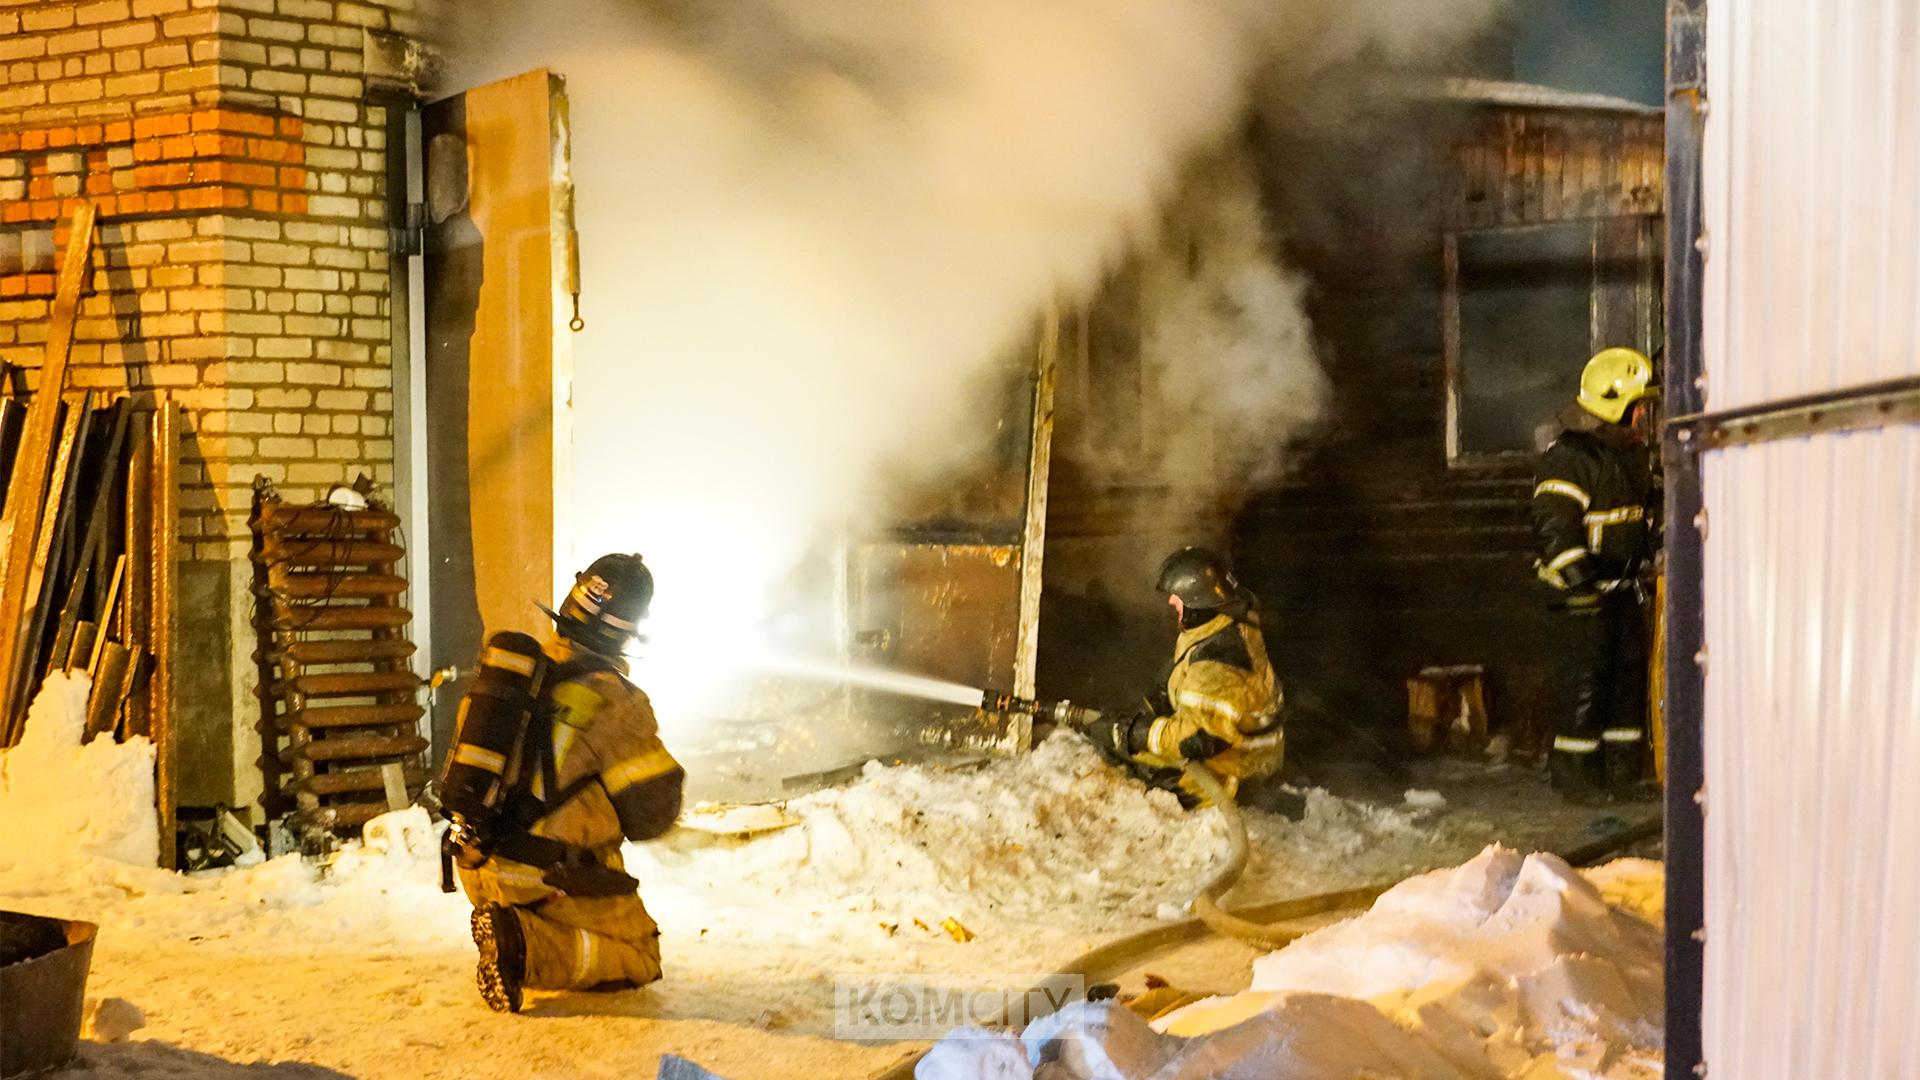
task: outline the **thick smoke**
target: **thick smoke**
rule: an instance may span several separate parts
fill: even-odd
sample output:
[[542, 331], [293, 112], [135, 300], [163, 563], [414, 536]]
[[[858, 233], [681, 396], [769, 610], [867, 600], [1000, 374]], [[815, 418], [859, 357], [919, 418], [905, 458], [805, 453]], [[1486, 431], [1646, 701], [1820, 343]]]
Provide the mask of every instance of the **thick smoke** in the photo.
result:
[[[1279, 69], [1290, 82], [1365, 51], [1390, 59], [1442, 47], [1475, 31], [1503, 0], [908, 0], [460, 1], [453, 9], [452, 89], [544, 65], [568, 78], [587, 329], [576, 337], [577, 558], [608, 550], [642, 550], [660, 578], [653, 646], [679, 674], [738, 653], [772, 586], [820, 538], [861, 513], [877, 469], [923, 432], [947, 429], [982, 365], [1021, 337], [1051, 298], [1086, 294], [1134, 240], [1149, 236], [1188, 156], [1236, 128], [1254, 75]], [[1296, 284], [1280, 271], [1229, 258], [1202, 269], [1199, 283], [1296, 345], [1302, 386], [1313, 379]], [[1181, 407], [1198, 423], [1264, 407], [1226, 381], [1197, 380]], [[1198, 331], [1200, 351], [1227, 372], [1255, 371], [1271, 361], [1245, 341], [1215, 340]], [[1175, 303], [1150, 349], [1184, 350], [1191, 313]], [[1318, 400], [1309, 386], [1287, 409], [1303, 410]]]

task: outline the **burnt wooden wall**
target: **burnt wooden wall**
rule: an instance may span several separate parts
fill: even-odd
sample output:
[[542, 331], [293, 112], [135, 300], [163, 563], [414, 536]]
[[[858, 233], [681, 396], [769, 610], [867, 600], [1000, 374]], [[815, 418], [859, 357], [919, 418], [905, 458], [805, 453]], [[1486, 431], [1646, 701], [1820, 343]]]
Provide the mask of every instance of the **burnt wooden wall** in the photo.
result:
[[[1547, 682], [1541, 642], [1556, 629], [1533, 577], [1528, 512], [1532, 462], [1516, 459], [1450, 468], [1446, 448], [1445, 235], [1451, 230], [1660, 213], [1661, 123], [1658, 114], [1517, 107], [1447, 101], [1379, 108], [1345, 131], [1303, 134], [1266, 128], [1255, 134], [1272, 169], [1269, 203], [1292, 258], [1316, 281], [1309, 307], [1336, 395], [1326, 432], [1304, 457], [1290, 486], [1257, 495], [1235, 522], [1233, 545], [1242, 575], [1267, 602], [1270, 650], [1292, 693], [1295, 748], [1307, 754], [1354, 739], [1354, 726], [1393, 747], [1404, 731], [1404, 679], [1425, 665], [1479, 663], [1488, 666], [1493, 719], [1530, 745], [1560, 707]], [[1307, 183], [1287, 162], [1314, 161]]]

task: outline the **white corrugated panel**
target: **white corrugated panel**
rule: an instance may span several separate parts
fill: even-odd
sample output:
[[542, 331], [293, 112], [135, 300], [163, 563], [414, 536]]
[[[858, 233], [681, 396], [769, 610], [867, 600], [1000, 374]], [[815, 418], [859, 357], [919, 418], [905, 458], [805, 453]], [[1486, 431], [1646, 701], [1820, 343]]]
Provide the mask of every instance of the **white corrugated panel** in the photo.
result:
[[[1703, 1018], [1707, 1076], [1745, 1080], [1920, 1080], [1920, 815], [1920, 426], [1910, 425], [1715, 450], [1702, 461], [1706, 506], [1706, 963]], [[1704, 334], [1707, 405], [1713, 412], [1920, 374], [1920, 0], [1731, 0], [1708, 7], [1709, 118], [1702, 179], [1707, 243]]]
[[1915, 0], [1732, 0], [1708, 5], [1708, 101], [1703, 206], [1708, 245], [1705, 326], [1709, 346], [1708, 407], [1717, 410], [1920, 374], [1920, 3]]
[[1706, 970], [1703, 1018], [1708, 1076], [1755, 1080], [1920, 1078], [1920, 771], [1920, 424], [1733, 448], [1708, 454], [1703, 466], [1709, 525], [1706, 546]]

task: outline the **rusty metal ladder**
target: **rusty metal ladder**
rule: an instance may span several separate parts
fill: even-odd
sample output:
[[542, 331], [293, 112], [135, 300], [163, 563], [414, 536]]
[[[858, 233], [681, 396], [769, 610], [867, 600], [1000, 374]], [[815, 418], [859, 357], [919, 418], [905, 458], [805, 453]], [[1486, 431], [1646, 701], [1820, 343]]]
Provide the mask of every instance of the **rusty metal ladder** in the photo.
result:
[[418, 725], [425, 711], [417, 701], [421, 681], [408, 664], [416, 646], [405, 635], [412, 613], [401, 604], [409, 582], [396, 571], [405, 549], [396, 539], [399, 517], [382, 505], [354, 511], [326, 504], [288, 505], [265, 480], [257, 482], [252, 516], [254, 620], [257, 635], [264, 808], [270, 817], [287, 816], [287, 826], [310, 852], [326, 848], [331, 835], [348, 835], [404, 797], [410, 804], [428, 780], [423, 754], [429, 746]]

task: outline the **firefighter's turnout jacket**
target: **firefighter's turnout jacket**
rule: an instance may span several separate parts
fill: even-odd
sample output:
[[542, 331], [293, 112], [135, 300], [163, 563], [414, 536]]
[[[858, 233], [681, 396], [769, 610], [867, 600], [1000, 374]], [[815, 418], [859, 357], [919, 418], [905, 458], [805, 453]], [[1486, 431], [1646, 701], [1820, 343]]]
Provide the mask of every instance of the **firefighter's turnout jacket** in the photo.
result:
[[1540, 458], [1532, 502], [1533, 527], [1540, 551], [1539, 575], [1560, 591], [1590, 588], [1606, 591], [1634, 573], [1651, 555], [1649, 507], [1653, 494], [1648, 450], [1614, 434], [1605, 423], [1575, 406], [1560, 416], [1566, 428]]
[[1553, 646], [1554, 677], [1570, 700], [1571, 712], [1555, 729], [1551, 767], [1555, 788], [1572, 795], [1601, 785], [1623, 789], [1637, 781], [1644, 748], [1647, 650], [1642, 593], [1637, 577], [1653, 554], [1652, 505], [1655, 496], [1650, 457], [1624, 428], [1606, 423], [1574, 405], [1560, 416], [1566, 429], [1540, 458], [1532, 504], [1533, 526], [1539, 546], [1539, 576], [1558, 591], [1568, 619], [1557, 629]]
[[1223, 612], [1203, 624], [1184, 630], [1177, 641], [1164, 699], [1155, 703], [1158, 714], [1146, 725], [1135, 725], [1131, 739], [1134, 761], [1151, 767], [1177, 768], [1189, 762], [1201, 762], [1221, 778], [1231, 793], [1241, 780], [1269, 776], [1280, 768], [1284, 752], [1284, 737], [1278, 713], [1281, 697], [1265, 648], [1257, 609], [1234, 614]]
[[[526, 943], [525, 985], [537, 989], [584, 989], [608, 983], [642, 985], [660, 978], [658, 930], [625, 872], [619, 849], [623, 839], [642, 840], [659, 836], [672, 826], [680, 809], [684, 772], [662, 743], [648, 697], [615, 671], [598, 669], [564, 679], [542, 694], [551, 711], [551, 773], [554, 790], [576, 792], [532, 826], [533, 846], [564, 847], [567, 864], [557, 869], [516, 860], [508, 855], [522, 849], [508, 845], [475, 869], [461, 869], [461, 881], [473, 904], [502, 903], [515, 908]], [[574, 659], [573, 645], [557, 637], [546, 649], [557, 667]], [[569, 879], [596, 875], [599, 887], [567, 889]], [[534, 794], [546, 798], [547, 775], [534, 780]]]

